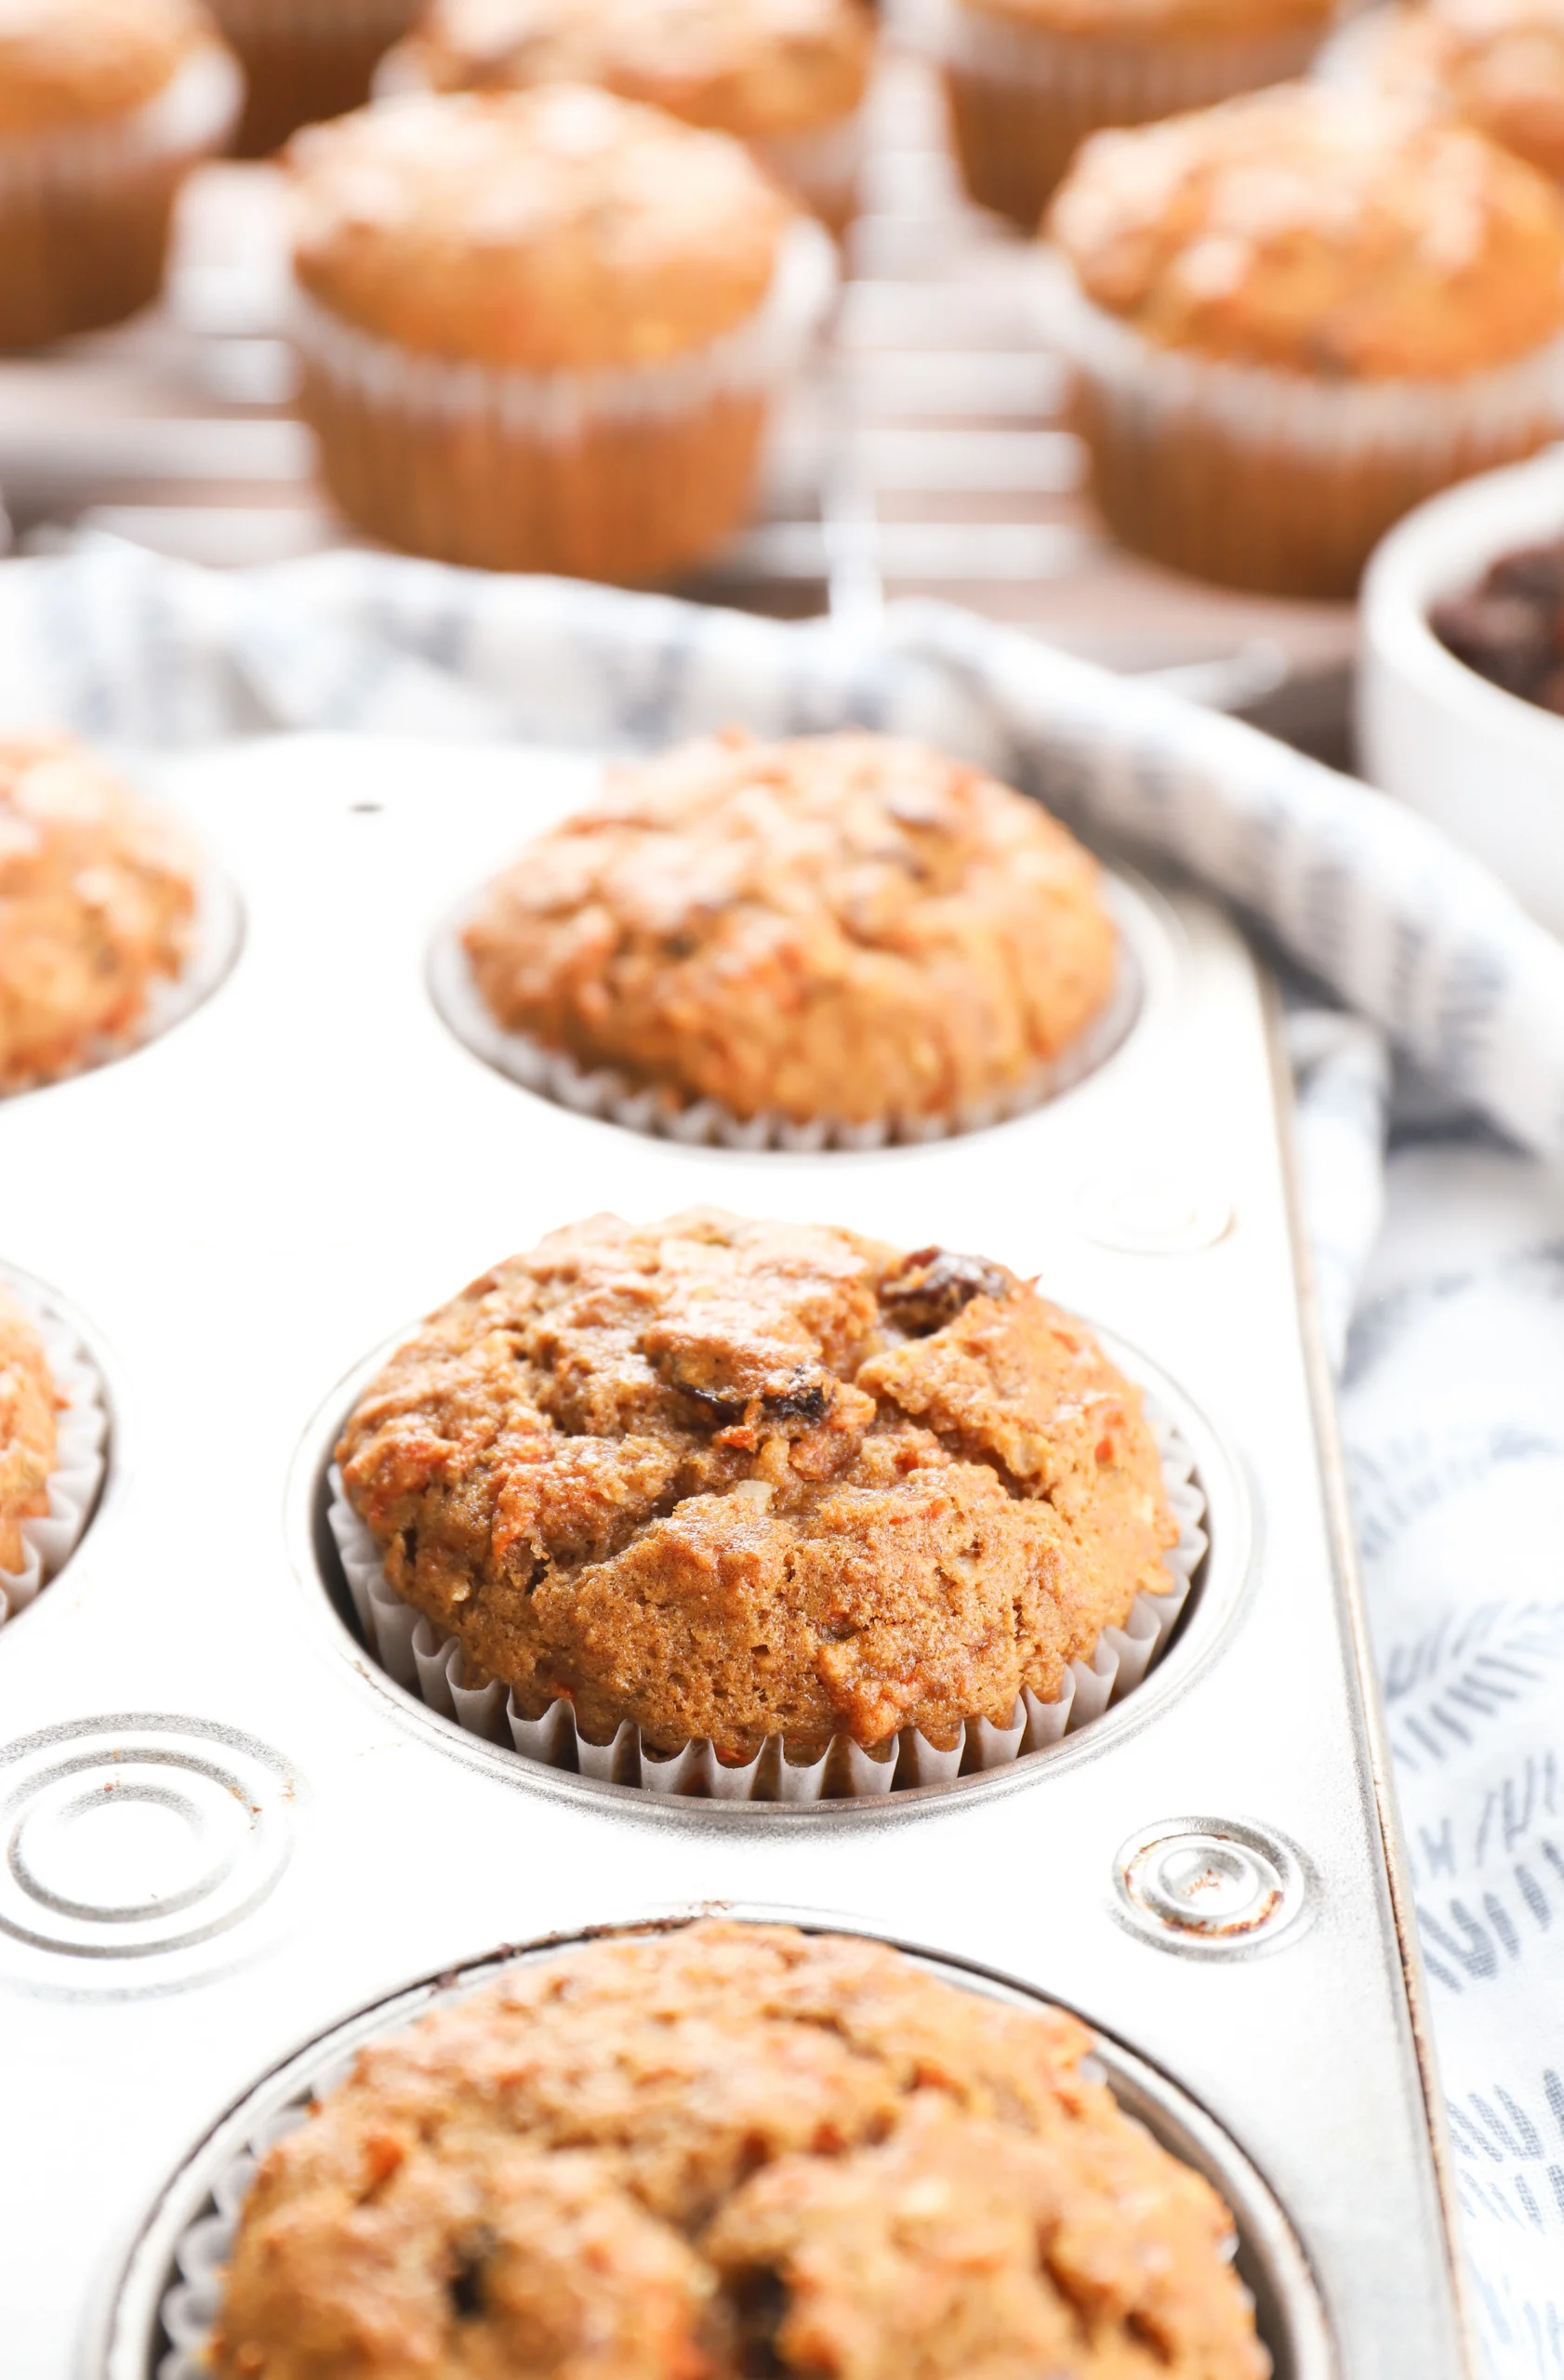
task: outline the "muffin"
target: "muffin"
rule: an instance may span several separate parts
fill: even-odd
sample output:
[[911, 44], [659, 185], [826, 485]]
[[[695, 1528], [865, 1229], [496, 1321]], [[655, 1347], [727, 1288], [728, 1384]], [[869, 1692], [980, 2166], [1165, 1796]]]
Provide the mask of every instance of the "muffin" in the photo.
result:
[[1266, 2380], [1252, 2302], [1231, 2266], [1232, 2217], [1211, 2186], [1120, 2109], [1089, 2063], [1093, 2036], [1063, 2011], [1002, 2003], [960, 1989], [881, 1943], [731, 1922], [707, 1922], [654, 1935], [620, 1937], [509, 1968], [498, 1981], [361, 2049], [350, 2075], [262, 2160], [241, 2211], [210, 2359], [214, 2380], [323, 2380], [412, 2373], [601, 2375], [603, 2380], [738, 2380], [743, 2373], [851, 2375], [851, 2380], [997, 2380], [1064, 2373], [1084, 2380]]
[[1145, 124], [1303, 73], [1328, 31], [1336, 0], [935, 0], [937, 33], [958, 158], [969, 195], [1032, 233], [1081, 141], [1100, 128]]
[[46, 1517], [49, 1508], [47, 1483], [55, 1465], [57, 1394], [42, 1342], [34, 1326], [0, 1280], [0, 1620], [6, 1616], [5, 1576], [21, 1573], [28, 1554], [21, 1525]]
[[628, 1720], [657, 1758], [700, 1740], [737, 1765], [775, 1736], [816, 1756], [839, 1735], [872, 1749], [909, 1727], [944, 1745], [978, 1717], [1008, 1729], [1024, 1688], [1046, 1704], [1137, 1599], [1172, 1591], [1162, 1554], [1177, 1538], [1142, 1401], [1085, 1330], [1001, 1265], [930, 1247], [908, 1253], [849, 1233], [695, 1210], [649, 1226], [602, 1216], [556, 1233], [471, 1285], [399, 1351], [356, 1404], [336, 1450], [345, 1495], [375, 1540], [390, 1587], [459, 1643], [470, 1675], [502, 1681], [529, 1719], [565, 1698], [589, 1740], [606, 1743]]
[[972, 767], [913, 743], [854, 732], [763, 746], [736, 732], [613, 773], [603, 799], [541, 838], [489, 888], [465, 927], [464, 945], [478, 993], [495, 1022], [587, 1069], [608, 1066], [674, 1110], [709, 1100], [735, 1118], [823, 1119], [913, 1134], [1022, 1103], [1112, 998], [1120, 961], [1094, 862], [1041, 807]]
[[239, 154], [259, 157], [276, 150], [298, 126], [346, 113], [367, 101], [376, 65], [415, 20], [420, 0], [208, 0], [224, 33], [244, 64], [246, 98], [236, 141]]
[[239, 73], [202, 13], [186, 0], [4, 0], [0, 12], [0, 347], [12, 351], [117, 322], [151, 302], [162, 284], [173, 200], [187, 170], [226, 139], [239, 102]]
[[1558, 182], [1564, 182], [1564, 0], [1426, 0], [1426, 4], [1377, 10], [1351, 26], [1338, 46], [1345, 80], [1368, 79], [1381, 88], [1459, 117]]
[[1557, 433], [1564, 343], [1564, 196], [1533, 169], [1471, 130], [1390, 98], [1317, 86], [1289, 86], [1139, 131], [1099, 135], [1082, 152], [1049, 217], [1058, 258], [1055, 325], [1078, 369], [1077, 406], [1099, 509], [1124, 542], [1174, 566], [1235, 586], [1299, 596], [1349, 596], [1374, 544], [1402, 513], [1449, 483], [1529, 454]]
[[325, 483], [351, 521], [394, 546], [452, 562], [635, 582], [660, 579], [705, 558], [740, 526], [750, 507], [771, 400], [804, 353], [835, 280], [829, 240], [795, 212], [738, 142], [589, 86], [558, 84], [522, 93], [450, 96], [369, 110], [300, 136], [293, 149], [302, 409], [318, 435]]
[[412, 37], [388, 60], [380, 83], [387, 91], [518, 88], [560, 80], [600, 85], [629, 99], [652, 103], [693, 125], [740, 138], [807, 205], [840, 231], [854, 213], [862, 145], [861, 113], [873, 60], [873, 26], [861, 0], [433, 0]]
[[195, 905], [193, 856], [168, 818], [126, 790], [93, 756], [66, 737], [0, 741], [0, 1093], [16, 1091], [87, 1065], [143, 1022], [156, 986], [178, 976], [190, 953]]

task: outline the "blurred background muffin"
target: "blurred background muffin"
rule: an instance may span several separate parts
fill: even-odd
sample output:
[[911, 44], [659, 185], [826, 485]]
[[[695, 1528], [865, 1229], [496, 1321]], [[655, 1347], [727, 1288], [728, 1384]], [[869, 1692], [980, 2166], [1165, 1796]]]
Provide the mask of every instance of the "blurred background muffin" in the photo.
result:
[[1350, 23], [1324, 63], [1347, 84], [1365, 82], [1457, 116], [1558, 181], [1564, 182], [1564, 0], [1424, 0], [1422, 5], [1376, 9]]
[[417, 14], [419, 0], [209, 0], [224, 33], [244, 65], [247, 95], [236, 142], [241, 155], [269, 155], [298, 126], [347, 112], [368, 99], [374, 69], [390, 46], [405, 32]]
[[1240, 587], [1314, 596], [1350, 595], [1373, 544], [1404, 511], [1448, 483], [1531, 452], [1558, 432], [1564, 314], [1564, 200], [1551, 182], [1479, 134], [1402, 101], [1317, 85], [1281, 86], [1150, 128], [1098, 135], [1082, 152], [1048, 218], [1062, 269], [1060, 323], [1078, 370], [1077, 419], [1090, 450], [1093, 495], [1112, 529], [1129, 544], [1170, 564]]
[[1306, 69], [1327, 31], [1336, 0], [933, 0], [935, 45], [942, 55], [959, 164], [970, 196], [1032, 232], [1080, 142], [1097, 128], [1146, 123], [1296, 75]]
[[177, 977], [190, 956], [196, 903], [194, 856], [170, 818], [129, 791], [88, 752], [67, 738], [0, 741], [0, 1093], [16, 1091], [87, 1065], [143, 1021], [155, 987]]
[[188, 0], [0, 0], [0, 348], [17, 350], [119, 321], [152, 301], [162, 284], [173, 198], [195, 161], [224, 145], [238, 110], [241, 78], [205, 15]]
[[412, 36], [387, 60], [379, 83], [386, 91], [516, 88], [559, 80], [600, 85], [627, 99], [656, 104], [692, 125], [740, 138], [812, 209], [840, 231], [853, 214], [863, 143], [861, 112], [873, 64], [873, 24], [863, 0], [432, 0]]
[[1115, 989], [1119, 944], [1092, 857], [1040, 806], [970, 766], [914, 743], [855, 732], [764, 746], [737, 732], [614, 774], [603, 799], [541, 838], [487, 892], [466, 927], [465, 945], [479, 991], [496, 1022], [590, 1068], [609, 1066], [677, 1106], [709, 1099], [740, 1120], [769, 1113], [800, 1126], [819, 1119], [889, 1131], [958, 1128], [974, 1114], [1027, 1102], [1040, 1074], [1104, 1009]]
[[751, 504], [772, 398], [802, 362], [835, 283], [830, 244], [821, 229], [798, 215], [738, 142], [591, 87], [554, 83], [528, 92], [449, 96], [375, 108], [300, 136], [293, 148], [302, 412], [318, 433], [325, 483], [354, 523], [394, 545], [447, 562], [633, 582], [659, 579], [707, 556], [741, 524]]

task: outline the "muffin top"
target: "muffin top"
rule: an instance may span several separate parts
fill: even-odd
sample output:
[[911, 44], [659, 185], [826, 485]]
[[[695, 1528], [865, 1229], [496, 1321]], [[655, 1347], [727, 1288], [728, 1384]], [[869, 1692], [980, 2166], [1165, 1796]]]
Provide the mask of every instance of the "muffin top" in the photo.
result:
[[41, 1339], [17, 1301], [0, 1281], [0, 1573], [18, 1573], [23, 1567], [24, 1552], [20, 1523], [44, 1516], [48, 1511], [47, 1480], [55, 1462], [57, 1395]]
[[583, 85], [553, 84], [529, 92], [441, 97], [369, 109], [300, 134], [289, 149], [295, 175], [295, 271], [308, 294], [359, 328], [419, 352], [536, 369], [653, 364], [707, 344], [752, 316], [768, 291], [791, 208], [737, 142]]
[[419, 2372], [606, 2380], [732, 2380], [759, 2372], [862, 2380], [997, 2380], [1067, 2372], [1074, 2380], [1263, 2380], [1269, 2368], [1247, 2294], [1227, 2260], [1232, 2217], [1211, 2187], [1125, 2114], [1085, 2064], [1092, 2036], [1062, 2011], [1006, 2004], [946, 1982], [879, 1942], [709, 1921], [659, 1934], [621, 1937], [508, 1969], [498, 1981], [362, 2050], [350, 2077], [266, 2157], [243, 2207], [212, 2358], [218, 2380], [323, 2380]]
[[1447, 108], [1557, 180], [1564, 180], [1564, 0], [1428, 0], [1428, 4], [1387, 12], [1372, 41], [1372, 73], [1382, 87]]
[[374, 1537], [394, 1591], [457, 1637], [471, 1664], [511, 1686], [530, 1717], [567, 1695], [590, 1739], [605, 1742], [627, 1717], [658, 1752], [709, 1738], [724, 1759], [749, 1759], [769, 1734], [820, 1750], [840, 1731], [871, 1746], [913, 1725], [947, 1743], [975, 1714], [1008, 1726], [1023, 1685], [1046, 1701], [1141, 1592], [1170, 1589], [1160, 1553], [1177, 1537], [1141, 1399], [1084, 1329], [1001, 1265], [928, 1247], [909, 1254], [846, 1232], [695, 1211], [638, 1227], [604, 1215], [556, 1233], [471, 1285], [393, 1356], [351, 1413], [337, 1452], [348, 1497]]
[[736, 733], [615, 773], [602, 800], [541, 838], [486, 893], [463, 935], [479, 990], [497, 1022], [591, 1065], [609, 1064], [680, 1103], [709, 1097], [745, 1118], [763, 1111], [866, 1122], [948, 1117], [1021, 1087], [1107, 1003], [1116, 977], [1117, 935], [1101, 900], [1096, 864], [1044, 810], [975, 769], [917, 744], [850, 733], [766, 746]]
[[134, 110], [162, 91], [184, 60], [206, 36], [205, 20], [190, 0], [0, 0], [0, 135], [36, 134]]
[[122, 1033], [139, 1023], [156, 980], [178, 976], [187, 954], [194, 906], [194, 855], [171, 820], [127, 790], [86, 750], [63, 736], [0, 741], [0, 1091], [13, 1091], [85, 1063], [100, 1038]]
[[404, 53], [419, 78], [437, 90], [520, 87], [560, 80], [601, 85], [629, 99], [654, 103], [690, 123], [748, 139], [785, 136], [836, 121], [856, 108], [867, 87], [873, 49], [872, 25], [861, 0], [434, 0]]
[[1138, 36], [1200, 39], [1230, 34], [1261, 36], [1315, 23], [1323, 30], [1336, 11], [1337, 0], [960, 0], [960, 6], [970, 15], [1015, 27], [1056, 33], [1133, 39]]
[[1564, 199], [1542, 176], [1476, 132], [1381, 94], [1300, 85], [1278, 86], [1142, 129], [1098, 134], [1085, 144], [1052, 208], [1048, 226], [1089, 298], [1161, 347], [1330, 379], [1448, 378], [1534, 353], [1564, 328]]

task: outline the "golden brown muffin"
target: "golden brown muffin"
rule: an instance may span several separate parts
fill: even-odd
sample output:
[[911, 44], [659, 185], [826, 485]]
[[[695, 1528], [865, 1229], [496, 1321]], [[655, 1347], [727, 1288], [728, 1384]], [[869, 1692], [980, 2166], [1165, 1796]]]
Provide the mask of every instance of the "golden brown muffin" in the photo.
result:
[[1564, 0], [1427, 0], [1427, 4], [1386, 10], [1383, 25], [1362, 28], [1372, 76], [1383, 88], [1452, 112], [1558, 182], [1564, 180]]
[[219, 2380], [405, 2380], [432, 2372], [464, 2380], [735, 2380], [755, 2372], [859, 2380], [1263, 2380], [1269, 2368], [1248, 2297], [1226, 2258], [1232, 2218], [1207, 2182], [1160, 2147], [1084, 2067], [1092, 2036], [1061, 2011], [1005, 2005], [943, 1982], [885, 1945], [757, 1925], [710, 1922], [655, 1936], [621, 1937], [512, 1968], [497, 1984], [361, 2051], [351, 2077], [265, 2159], [242, 2212], [211, 2358]]
[[238, 73], [201, 10], [185, 0], [0, 0], [0, 349], [15, 350], [117, 321], [152, 300], [162, 280], [173, 197], [191, 165], [224, 140], [239, 103]]
[[1537, 173], [1472, 131], [1400, 100], [1322, 85], [1285, 86], [1139, 131], [1100, 135], [1083, 150], [1051, 212], [1050, 230], [1067, 268], [1058, 326], [1080, 368], [1076, 418], [1091, 452], [1093, 492], [1110, 524], [1126, 542], [1167, 562], [1233, 584], [1294, 595], [1347, 596], [1378, 538], [1411, 507], [1451, 482], [1536, 450], [1558, 429], [1557, 343], [1564, 329], [1564, 197]]
[[1334, 15], [1336, 0], [936, 0], [958, 158], [971, 196], [1031, 232], [1083, 139], [1099, 129], [1150, 122], [1296, 75], [1308, 66]]
[[587, 86], [559, 84], [523, 93], [445, 97], [378, 108], [302, 136], [294, 147], [303, 375], [301, 408], [318, 434], [325, 480], [348, 516], [385, 541], [451, 562], [644, 583], [694, 565], [733, 534], [750, 507], [770, 403], [801, 361], [830, 292], [829, 245], [761, 172], [741, 144]]
[[245, 104], [236, 144], [241, 154], [258, 157], [275, 150], [299, 126], [343, 114], [367, 101], [374, 70], [390, 46], [405, 33], [418, 13], [419, 0], [210, 0], [210, 6], [245, 69]]
[[948, 1744], [977, 1715], [1008, 1726], [1024, 1685], [1046, 1702], [1140, 1593], [1171, 1588], [1160, 1553], [1177, 1538], [1141, 1399], [1084, 1329], [1001, 1266], [929, 1248], [908, 1255], [845, 1231], [762, 1223], [698, 1210], [655, 1225], [631, 1226], [607, 1215], [556, 1233], [471, 1285], [393, 1356], [351, 1413], [338, 1450], [346, 1493], [373, 1536], [396, 1593], [456, 1636], [477, 1671], [506, 1682], [529, 1717], [567, 1696], [589, 1739], [604, 1743], [628, 1718], [655, 1752], [709, 1739], [724, 1760], [749, 1760], [769, 1735], [820, 1751], [839, 1732], [870, 1747], [912, 1726]]
[[651, 763], [616, 772], [602, 800], [542, 837], [486, 892], [463, 937], [478, 986], [496, 1021], [590, 1067], [606, 1064], [682, 1102], [709, 1097], [741, 1118], [775, 1111], [799, 1121], [826, 1117], [859, 1123], [948, 1118], [1017, 1092], [1105, 1007], [1115, 983], [1118, 937], [1101, 899], [1096, 864], [1043, 809], [975, 769], [913, 743], [852, 732], [765, 747], [739, 733], [679, 748]]
[[20, 1525], [48, 1513], [47, 1479], [55, 1465], [58, 1397], [42, 1342], [33, 1323], [0, 1282], [0, 1573], [20, 1572], [26, 1555]]
[[99, 1043], [128, 1032], [141, 1018], [154, 985], [179, 974], [188, 954], [194, 907], [193, 854], [169, 819], [124, 787], [91, 754], [66, 737], [0, 742], [0, 1093], [67, 1072], [91, 1060]]

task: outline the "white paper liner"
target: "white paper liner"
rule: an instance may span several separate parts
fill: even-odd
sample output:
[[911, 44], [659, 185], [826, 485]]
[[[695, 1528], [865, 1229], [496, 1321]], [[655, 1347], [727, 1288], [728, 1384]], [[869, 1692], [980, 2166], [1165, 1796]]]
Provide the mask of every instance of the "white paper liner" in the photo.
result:
[[0, 1102], [80, 1075], [127, 1055], [161, 1037], [202, 1005], [222, 982], [236, 958], [243, 932], [243, 914], [233, 887], [216, 869], [206, 868], [199, 878], [187, 959], [177, 978], [158, 977], [151, 984], [141, 1015], [123, 1033], [99, 1037], [71, 1064], [40, 1074], [0, 1092]]
[[768, 390], [788, 379], [804, 360], [835, 295], [839, 270], [833, 244], [818, 224], [802, 218], [789, 225], [768, 293], [751, 318], [701, 349], [659, 364], [633, 367], [543, 371], [422, 356], [346, 324], [295, 287], [291, 308], [291, 333], [308, 363], [364, 402], [391, 412], [443, 420], [485, 416], [505, 434], [549, 441], [572, 441], [595, 420], [687, 415], [736, 390]]
[[1149, 121], [1292, 77], [1308, 66], [1328, 30], [1328, 20], [1209, 38], [1147, 33], [1057, 33], [1041, 25], [1005, 21], [953, 0], [924, 0], [920, 29], [922, 45], [948, 68], [979, 81], [1047, 92], [1062, 110], [1077, 105], [1087, 121], [1100, 125]]
[[0, 1282], [37, 1329], [56, 1390], [64, 1402], [58, 1413], [55, 1461], [47, 1481], [48, 1514], [20, 1524], [25, 1557], [20, 1571], [0, 1570], [0, 1626], [32, 1603], [44, 1586], [60, 1573], [81, 1539], [101, 1491], [107, 1459], [108, 1415], [102, 1381], [77, 1336], [27, 1277], [0, 1265]]
[[0, 136], [0, 205], [30, 192], [48, 196], [91, 184], [103, 184], [105, 198], [116, 184], [151, 167], [212, 153], [225, 145], [237, 120], [243, 94], [242, 74], [233, 56], [215, 42], [205, 42], [182, 63], [165, 88], [134, 111], [89, 124], [63, 126], [42, 131]]
[[645, 1751], [637, 1726], [625, 1720], [607, 1744], [594, 1744], [577, 1728], [573, 1704], [560, 1698], [536, 1721], [524, 1717], [502, 1682], [466, 1686], [460, 1643], [404, 1603], [386, 1580], [372, 1536], [347, 1501], [336, 1465], [329, 1472], [328, 1520], [365, 1645], [392, 1680], [463, 1729], [554, 1768], [663, 1795], [761, 1803], [815, 1804], [827, 1799], [879, 1797], [897, 1788], [950, 1784], [962, 1774], [1002, 1767], [1089, 1725], [1140, 1685], [1171, 1637], [1206, 1551], [1205, 1503], [1190, 1453], [1172, 1421], [1146, 1394], [1145, 1411], [1157, 1440], [1168, 1501], [1180, 1528], [1177, 1543], [1163, 1557], [1174, 1585], [1166, 1594], [1138, 1593], [1123, 1626], [1106, 1628], [1089, 1661], [1073, 1661], [1058, 1697], [1046, 1703], [1024, 1687], [1007, 1728], [979, 1718], [966, 1723], [951, 1748], [934, 1746], [918, 1728], [905, 1728], [888, 1748], [872, 1753], [841, 1734], [816, 1758], [794, 1762], [780, 1736], [769, 1739], [748, 1765], [724, 1765], [708, 1739], [693, 1740], [669, 1756]]
[[1553, 437], [1564, 422], [1564, 337], [1510, 364], [1449, 380], [1330, 380], [1161, 349], [1086, 298], [1064, 257], [1049, 251], [1039, 258], [1039, 329], [1134, 428], [1175, 430], [1180, 419], [1220, 428], [1233, 439], [1354, 469], [1378, 456], [1400, 461], [1414, 458], [1435, 471], [1448, 456], [1451, 479], [1479, 469], [1485, 448], [1509, 456], [1528, 436]]
[[[448, 1027], [473, 1053], [524, 1088], [561, 1105], [643, 1134], [694, 1145], [812, 1154], [830, 1149], [862, 1153], [894, 1145], [923, 1144], [991, 1128], [1044, 1104], [1092, 1075], [1120, 1048], [1139, 1017], [1146, 990], [1138, 955], [1121, 926], [1115, 986], [1107, 1003], [1066, 1048], [1001, 1096], [972, 1103], [947, 1116], [902, 1116], [865, 1123], [828, 1116], [800, 1121], [773, 1110], [744, 1119], [713, 1099], [686, 1100], [665, 1087], [639, 1087], [613, 1067], [589, 1069], [567, 1052], [556, 1051], [497, 1024], [479, 991], [460, 934], [473, 904], [469, 900], [437, 932], [431, 945], [427, 971], [431, 998]], [[1115, 906], [1111, 883], [1104, 887], [1107, 905]]]

